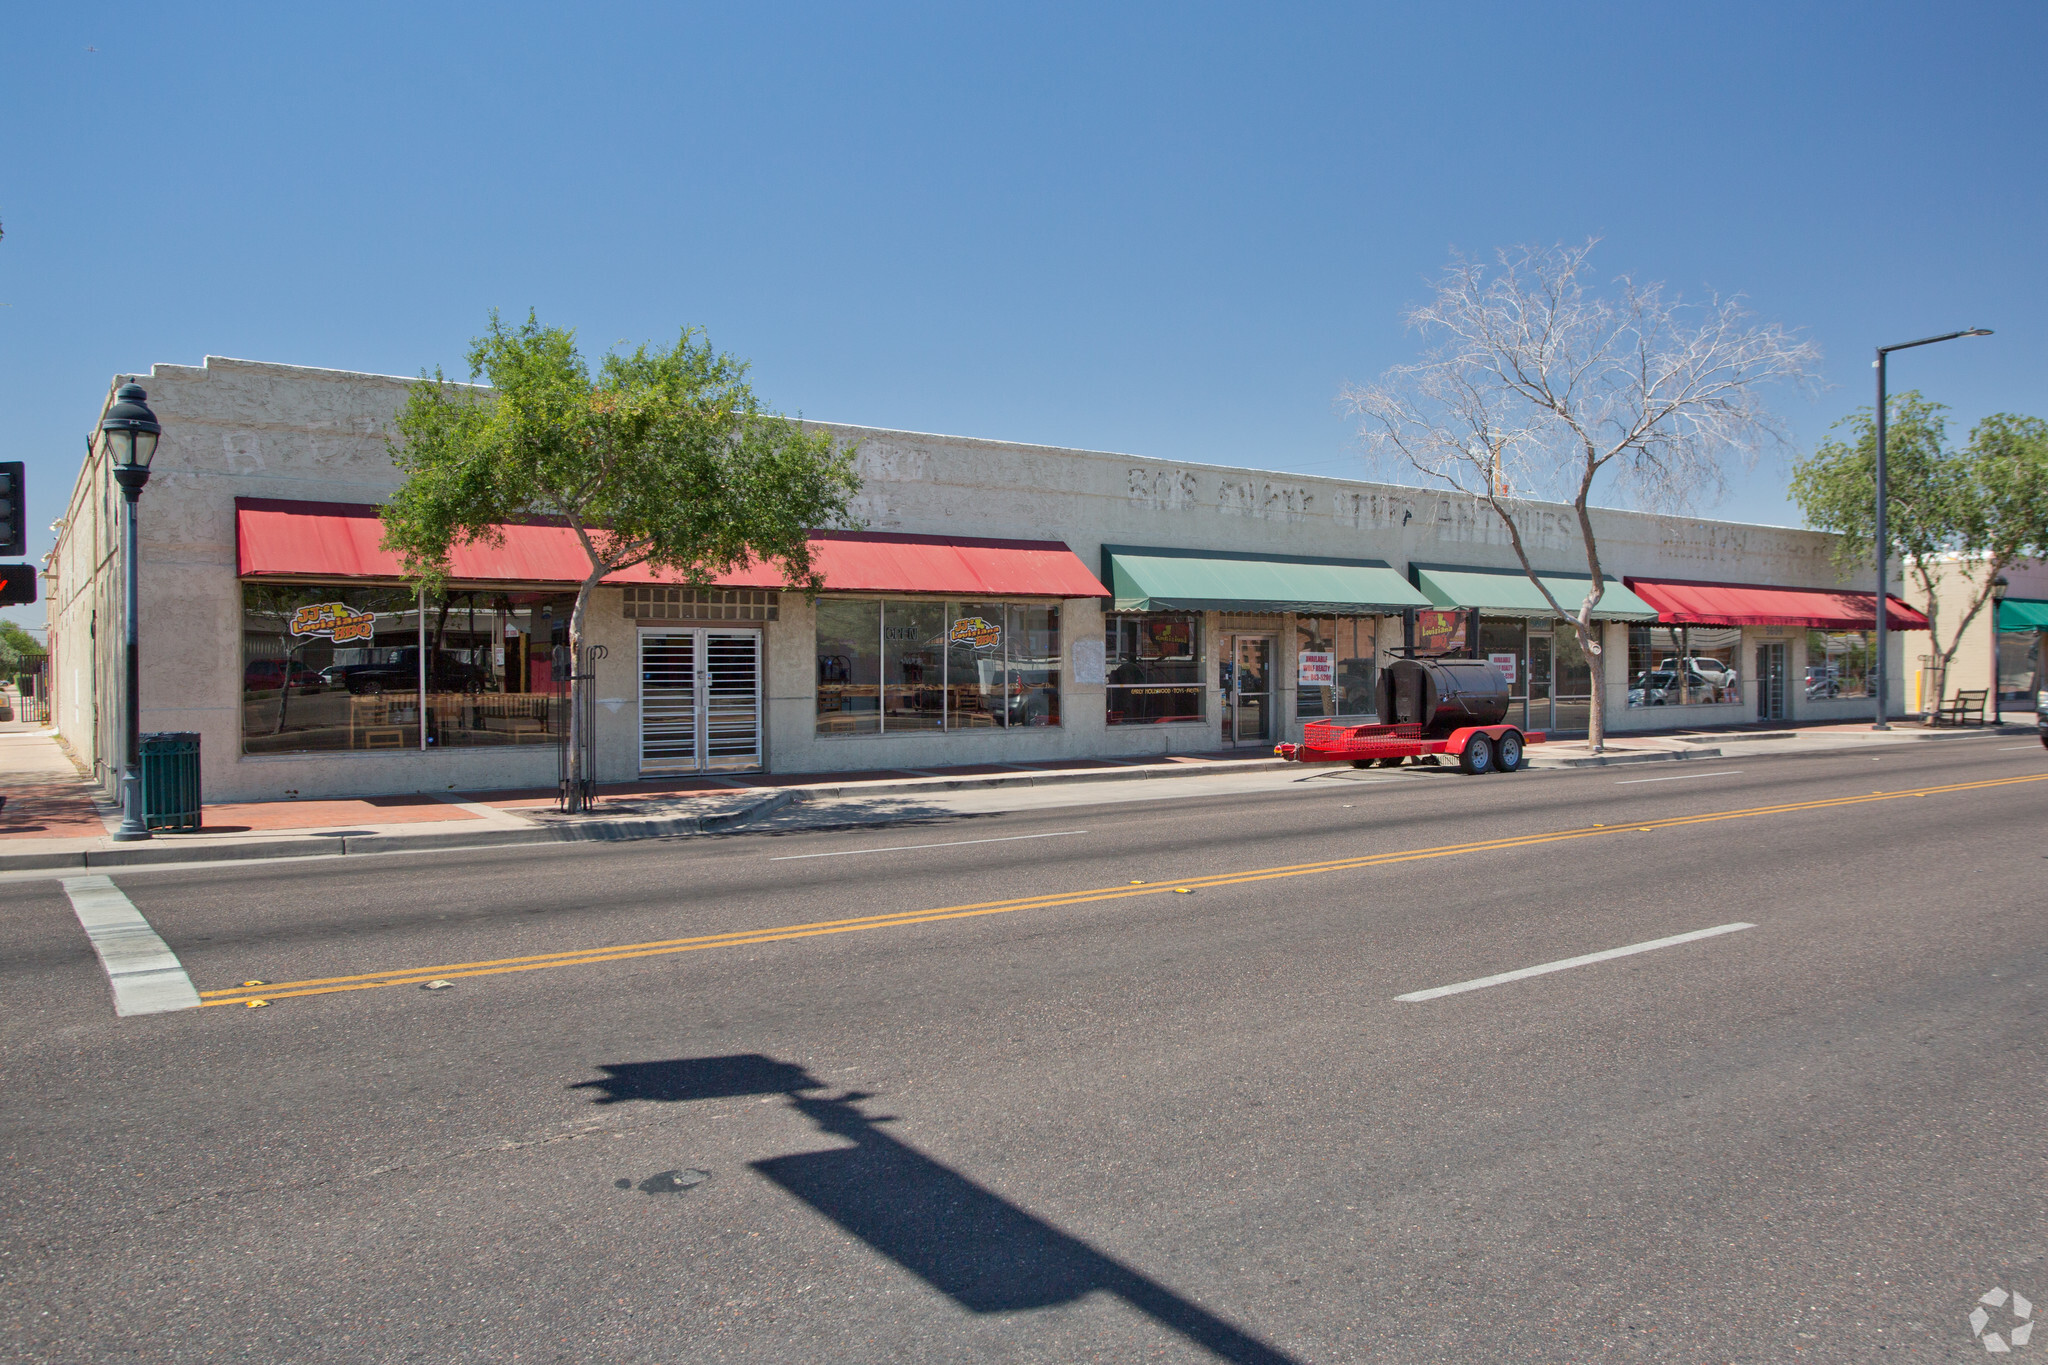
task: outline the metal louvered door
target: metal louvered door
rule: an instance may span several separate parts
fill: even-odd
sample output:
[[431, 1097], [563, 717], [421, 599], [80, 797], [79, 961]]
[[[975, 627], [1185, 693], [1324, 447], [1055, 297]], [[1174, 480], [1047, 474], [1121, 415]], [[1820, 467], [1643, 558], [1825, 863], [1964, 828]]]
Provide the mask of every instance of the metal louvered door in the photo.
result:
[[640, 635], [640, 679], [641, 773], [650, 774], [693, 772], [701, 768], [701, 708], [698, 701], [702, 671], [699, 663], [700, 631], [642, 631]]
[[641, 697], [641, 772], [650, 775], [759, 768], [762, 754], [761, 637], [757, 630], [641, 630], [640, 635]]
[[707, 768], [721, 771], [759, 767], [761, 760], [761, 638], [759, 632], [709, 630], [701, 632], [705, 650], [703, 714], [706, 726], [703, 747]]

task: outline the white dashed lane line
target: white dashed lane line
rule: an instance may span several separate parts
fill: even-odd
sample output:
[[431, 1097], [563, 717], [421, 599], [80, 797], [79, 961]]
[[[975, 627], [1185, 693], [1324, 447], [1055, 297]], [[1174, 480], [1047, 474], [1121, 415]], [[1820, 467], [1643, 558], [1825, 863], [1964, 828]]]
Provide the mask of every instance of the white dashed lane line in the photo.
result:
[[1495, 975], [1400, 995], [1394, 998], [1402, 1002], [1423, 1002], [1451, 995], [1509, 983], [1537, 976], [1674, 946], [1757, 927], [1749, 922], [1734, 922], [1723, 925], [1519, 969]]
[[105, 874], [62, 878], [62, 885], [108, 977], [118, 1017], [167, 1012], [198, 1007], [201, 1000], [181, 963], [127, 896]]

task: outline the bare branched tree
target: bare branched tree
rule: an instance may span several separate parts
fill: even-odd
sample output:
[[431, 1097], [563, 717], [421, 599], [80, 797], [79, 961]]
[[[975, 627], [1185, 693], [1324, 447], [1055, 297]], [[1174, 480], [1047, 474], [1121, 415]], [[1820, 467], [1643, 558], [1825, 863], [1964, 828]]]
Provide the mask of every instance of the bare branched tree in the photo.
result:
[[[1393, 368], [1374, 385], [1347, 387], [1342, 396], [1382, 468], [1398, 479], [1413, 478], [1484, 501], [1499, 517], [1522, 567], [1560, 619], [1570, 621], [1592, 669], [1591, 749], [1603, 749], [1606, 688], [1600, 637], [1592, 621], [1606, 584], [1589, 507], [1595, 492], [1644, 507], [1676, 510], [1724, 490], [1723, 458], [1784, 442], [1783, 430], [1761, 402], [1759, 390], [1772, 382], [1810, 383], [1819, 359], [1817, 348], [1776, 325], [1757, 325], [1738, 297], [1687, 303], [1658, 286], [1618, 277], [1604, 292], [1588, 288], [1590, 241], [1581, 246], [1501, 250], [1494, 268], [1456, 256], [1428, 301], [1405, 314], [1428, 346], [1421, 361]], [[1560, 603], [1532, 567], [1522, 535], [1523, 513], [1537, 500], [1568, 501], [1576, 511], [1590, 583], [1582, 602]]]

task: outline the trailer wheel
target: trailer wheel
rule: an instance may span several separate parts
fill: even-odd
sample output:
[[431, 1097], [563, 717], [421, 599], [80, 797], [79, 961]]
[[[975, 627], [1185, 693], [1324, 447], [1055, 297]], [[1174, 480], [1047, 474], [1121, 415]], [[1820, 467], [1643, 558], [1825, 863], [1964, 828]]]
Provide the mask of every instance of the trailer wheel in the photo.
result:
[[1377, 760], [1378, 767], [1391, 768], [1400, 766], [1405, 760], [1401, 755], [1391, 757], [1384, 757]]
[[1460, 765], [1465, 774], [1476, 775], [1487, 773], [1493, 769], [1494, 755], [1494, 744], [1485, 734], [1474, 734], [1468, 741], [1460, 756]]
[[1374, 761], [1369, 759], [1354, 759], [1349, 763], [1355, 769], [1363, 769], [1372, 767]]
[[1522, 736], [1517, 730], [1509, 729], [1503, 732], [1496, 744], [1496, 768], [1503, 773], [1517, 772], [1523, 763], [1524, 753]]

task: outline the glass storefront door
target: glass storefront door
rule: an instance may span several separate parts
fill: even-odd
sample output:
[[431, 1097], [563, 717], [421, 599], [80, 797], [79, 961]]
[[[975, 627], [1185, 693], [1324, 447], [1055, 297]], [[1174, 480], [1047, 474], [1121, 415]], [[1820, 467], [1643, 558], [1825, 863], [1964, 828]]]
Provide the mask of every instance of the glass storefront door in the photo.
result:
[[1552, 695], [1553, 637], [1547, 634], [1541, 635], [1531, 634], [1529, 642], [1528, 662], [1529, 666], [1527, 714], [1526, 728], [1538, 732], [1547, 732], [1553, 728]]
[[1758, 665], [1758, 719], [1769, 721], [1785, 719], [1785, 704], [1787, 657], [1786, 643], [1782, 642], [1759, 643], [1757, 655]]
[[1239, 635], [1227, 637], [1222, 662], [1223, 738], [1226, 744], [1268, 741], [1271, 737], [1274, 696], [1272, 660], [1276, 652], [1274, 635]]

